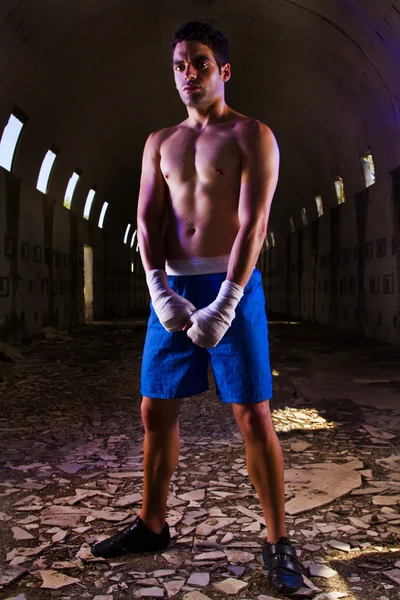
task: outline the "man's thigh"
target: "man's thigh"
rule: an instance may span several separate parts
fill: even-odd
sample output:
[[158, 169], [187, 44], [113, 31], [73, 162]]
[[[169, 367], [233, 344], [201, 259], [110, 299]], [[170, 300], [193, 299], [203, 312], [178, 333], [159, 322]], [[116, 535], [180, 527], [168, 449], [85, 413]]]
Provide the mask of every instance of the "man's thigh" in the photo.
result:
[[208, 389], [207, 371], [209, 358], [206, 350], [193, 344], [184, 331], [173, 333], [166, 331], [159, 321], [152, 307], [149, 319], [142, 358], [141, 375], [141, 394], [146, 397], [166, 400], [171, 399], [178, 399], [202, 393]]
[[218, 393], [222, 401], [242, 404], [263, 402], [272, 398], [272, 379], [270, 366], [268, 336], [268, 326], [265, 308], [265, 301], [260, 272], [255, 270], [244, 290], [244, 295], [236, 310], [236, 316], [227, 332], [218, 345], [209, 351]]

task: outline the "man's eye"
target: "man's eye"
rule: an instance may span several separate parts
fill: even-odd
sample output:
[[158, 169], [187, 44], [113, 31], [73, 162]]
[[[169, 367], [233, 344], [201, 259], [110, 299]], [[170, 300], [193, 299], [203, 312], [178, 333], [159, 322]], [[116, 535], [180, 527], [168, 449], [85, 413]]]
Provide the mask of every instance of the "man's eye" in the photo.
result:
[[201, 62], [200, 65], [201, 68], [207, 68], [208, 64], [209, 63], [203, 62]]
[[178, 71], [184, 70], [183, 69], [183, 65], [179, 65], [174, 68]]

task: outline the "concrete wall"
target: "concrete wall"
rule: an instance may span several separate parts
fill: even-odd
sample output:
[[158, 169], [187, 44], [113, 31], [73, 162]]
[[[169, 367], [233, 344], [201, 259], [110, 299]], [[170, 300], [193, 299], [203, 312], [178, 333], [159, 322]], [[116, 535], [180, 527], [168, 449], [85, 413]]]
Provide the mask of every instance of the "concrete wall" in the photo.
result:
[[390, 174], [384, 176], [372, 186], [329, 211], [317, 220], [289, 235], [286, 242], [268, 250], [263, 271], [268, 310], [273, 313], [315, 321], [321, 324], [334, 326], [397, 345], [400, 345], [400, 167]]
[[[295, 319], [299, 318], [337, 327], [394, 344], [400, 345], [400, 168], [325, 214], [321, 218], [289, 235], [260, 256], [258, 267], [263, 272], [268, 311]], [[139, 253], [107, 230], [98, 228], [97, 220], [88, 221], [63, 207], [61, 203], [25, 184], [15, 175], [0, 168], [0, 234], [3, 246], [0, 256], [0, 338], [7, 338], [10, 331], [17, 337], [38, 333], [42, 327], [49, 324], [62, 328], [81, 323], [85, 321], [83, 252], [85, 243], [93, 248], [94, 261], [93, 278], [95, 320], [147, 311], [148, 295]], [[135, 270], [131, 274], [131, 262]]]
[[[38, 333], [43, 326], [50, 325], [62, 328], [81, 323], [85, 321], [84, 290], [84, 244], [93, 247], [94, 320], [128, 314], [136, 310], [144, 310], [149, 302], [143, 276], [143, 271], [138, 253], [123, 243], [123, 239], [114, 239], [94, 221], [88, 221], [62, 206], [61, 202], [25, 184], [15, 175], [0, 167], [0, 339], [15, 339]], [[135, 276], [131, 274], [131, 262], [134, 262]]]

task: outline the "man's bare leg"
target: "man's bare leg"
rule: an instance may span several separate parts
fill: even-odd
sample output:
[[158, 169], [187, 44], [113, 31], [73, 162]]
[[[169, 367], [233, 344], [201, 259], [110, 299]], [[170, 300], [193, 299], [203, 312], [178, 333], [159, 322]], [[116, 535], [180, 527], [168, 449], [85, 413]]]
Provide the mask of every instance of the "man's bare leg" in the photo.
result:
[[179, 440], [179, 422], [178, 418], [181, 404], [181, 399], [168, 400], [143, 397], [141, 408], [142, 419], [145, 430], [144, 447], [144, 482], [142, 510], [140, 516], [147, 527], [156, 533], [160, 533], [165, 523], [166, 509], [170, 480], [178, 462], [180, 445]]
[[92, 545], [91, 549], [92, 555], [107, 558], [114, 558], [128, 553], [153, 552], [167, 547], [171, 539], [168, 525], [165, 521], [167, 500], [170, 480], [176, 466], [179, 455], [179, 425], [178, 418], [181, 400], [160, 400], [144, 397], [141, 408], [143, 422], [145, 429], [144, 454], [144, 489], [142, 510], [139, 518], [113, 535]]
[[256, 490], [263, 510], [268, 532], [268, 541], [275, 542], [281, 537], [286, 537], [285, 516], [284, 473], [284, 463], [282, 449], [274, 428], [270, 412], [269, 401], [265, 401], [257, 404], [232, 404], [234, 415], [246, 445], [247, 468], [250, 479]]

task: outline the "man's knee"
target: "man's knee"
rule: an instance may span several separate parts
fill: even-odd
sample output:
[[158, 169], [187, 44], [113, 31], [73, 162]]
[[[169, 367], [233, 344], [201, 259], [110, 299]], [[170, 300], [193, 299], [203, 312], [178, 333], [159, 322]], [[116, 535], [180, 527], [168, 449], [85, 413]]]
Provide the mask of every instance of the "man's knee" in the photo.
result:
[[269, 405], [269, 401], [264, 401], [264, 402], [252, 404], [238, 404], [232, 405], [235, 418], [245, 441], [268, 441], [271, 437], [276, 435], [271, 417]]
[[179, 415], [181, 400], [177, 399], [168, 400], [162, 399], [155, 399], [144, 396], [141, 405], [141, 414], [144, 427], [146, 431], [153, 432], [160, 432], [169, 430], [177, 424]]

